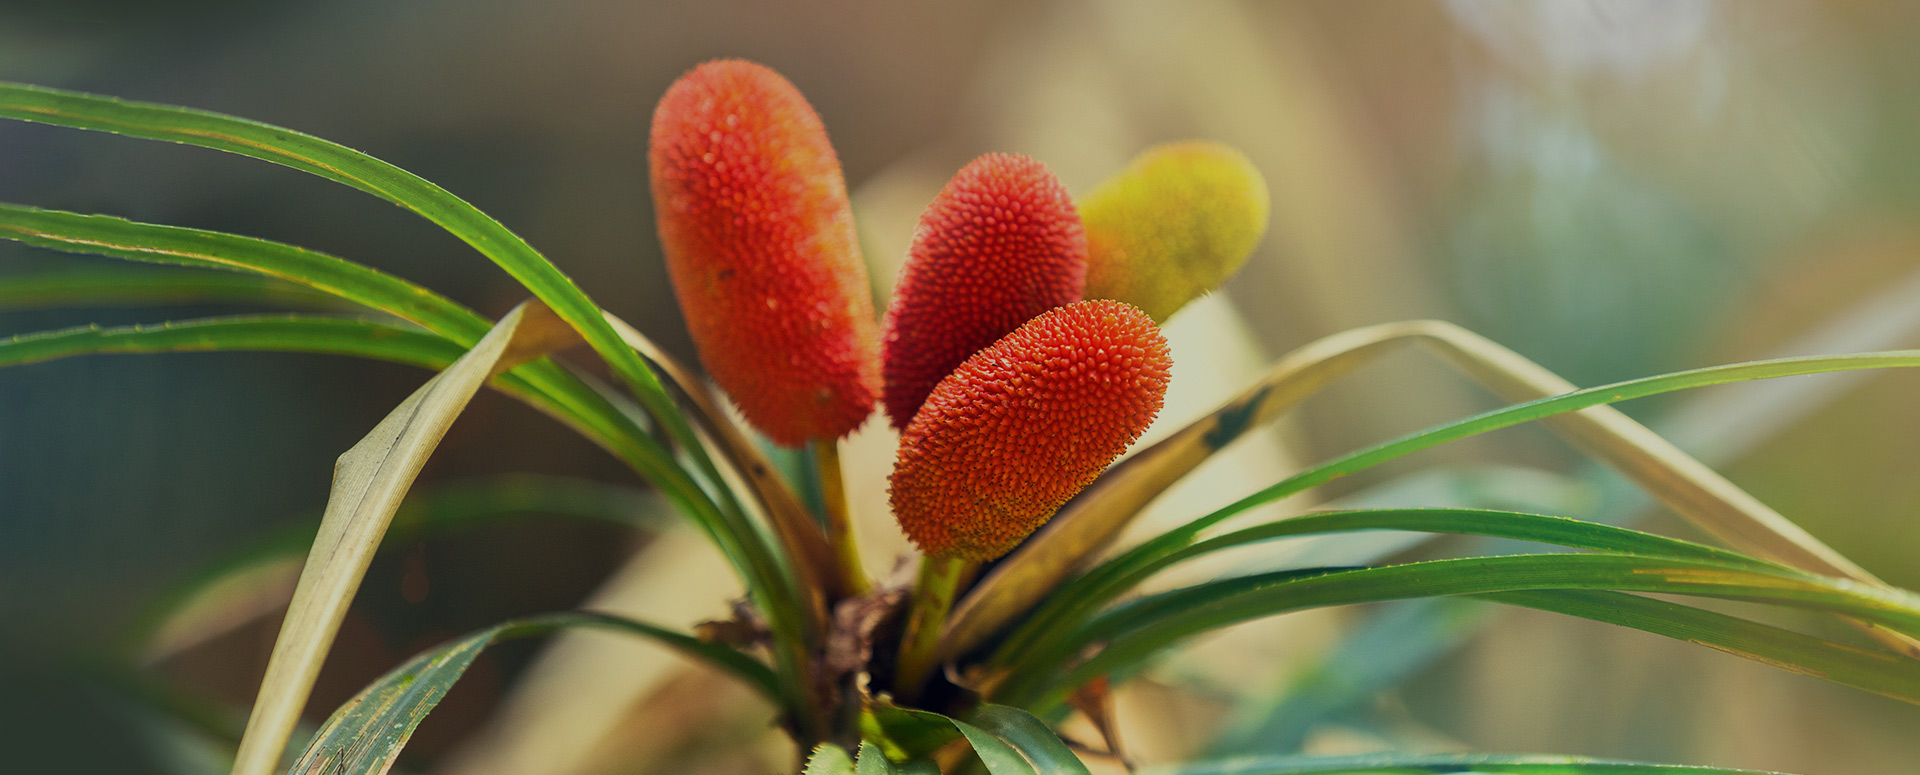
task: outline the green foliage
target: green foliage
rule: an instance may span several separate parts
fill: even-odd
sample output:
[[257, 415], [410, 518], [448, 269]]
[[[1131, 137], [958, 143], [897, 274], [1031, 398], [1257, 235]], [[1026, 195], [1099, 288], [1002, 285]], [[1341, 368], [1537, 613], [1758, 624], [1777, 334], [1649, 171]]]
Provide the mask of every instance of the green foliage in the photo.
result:
[[[1920, 350], [1739, 363], [1649, 377], [1533, 400], [1424, 430], [1316, 465], [1086, 568], [1013, 608], [1025, 614], [974, 652], [958, 655], [928, 708], [895, 705], [895, 664], [846, 664], [848, 650], [887, 653], [886, 596], [844, 596], [804, 570], [804, 541], [783, 532], [781, 504], [799, 503], [702, 393], [624, 324], [611, 320], [573, 281], [506, 227], [435, 184], [346, 147], [276, 126], [205, 112], [0, 82], [0, 117], [193, 145], [273, 162], [371, 193], [441, 226], [505, 270], [535, 298], [496, 322], [426, 288], [342, 258], [254, 237], [0, 203], [0, 237], [51, 250], [171, 266], [51, 272], [0, 281], [0, 309], [90, 304], [242, 303], [355, 314], [255, 314], [16, 334], [0, 341], [0, 368], [90, 354], [251, 350], [335, 354], [410, 364], [440, 372], [343, 457], [320, 525], [247, 552], [172, 595], [164, 621], [231, 622], [221, 586], [253, 583], [258, 568], [307, 556], [234, 772], [255, 775], [273, 769], [370, 557], [394, 527], [458, 529], [516, 510], [569, 513], [636, 527], [634, 493], [546, 480], [531, 492], [506, 486], [412, 500], [422, 516], [409, 518], [401, 500], [429, 454], [477, 388], [487, 383], [555, 417], [621, 459], [712, 540], [751, 593], [744, 637], [710, 640], [616, 617], [573, 611], [503, 622], [412, 657], [335, 711], [295, 765], [294, 772], [385, 773], [426, 715], [490, 644], [575, 627], [610, 629], [650, 638], [739, 679], [778, 706], [785, 726], [810, 750], [806, 775], [918, 775], [975, 762], [991, 775], [1088, 774], [1078, 754], [1039, 718], [1061, 711], [1080, 688], [1126, 678], [1181, 641], [1251, 620], [1317, 607], [1419, 599], [1476, 600], [1561, 613], [1670, 637], [1920, 705], [1920, 596], [1861, 578], [1839, 578], [1719, 548], [1566, 518], [1482, 509], [1370, 509], [1317, 513], [1216, 533], [1221, 523], [1254, 508], [1451, 441], [1643, 397], [1727, 383], [1838, 371], [1920, 366]], [[1368, 531], [1463, 535], [1569, 548], [1350, 567], [1306, 567], [1229, 576], [1132, 599], [1124, 596], [1177, 564], [1267, 542]], [[1385, 756], [1232, 760], [1159, 769], [1162, 775], [1273, 775], [1317, 773], [1731, 773], [1735, 770], [1536, 757]], [[1844, 642], [1647, 595], [1685, 596], [1810, 611], [1862, 627], [1879, 645]], [[1203, 459], [1269, 416], [1268, 386], [1191, 429]], [[1300, 398], [1391, 336], [1315, 351], [1326, 371], [1291, 388]], [[547, 356], [583, 340], [627, 389], [624, 394]], [[1826, 549], [1756, 520], [1760, 546]], [[1522, 367], [1467, 352], [1475, 368], [1526, 383]], [[1088, 541], [1045, 561], [1059, 570], [1086, 562], [1099, 547]], [[1137, 503], [1100, 516], [1114, 530], [1139, 512]], [[1647, 451], [1639, 462], [1673, 471], [1675, 461]], [[133, 639], [152, 645], [158, 624]]]

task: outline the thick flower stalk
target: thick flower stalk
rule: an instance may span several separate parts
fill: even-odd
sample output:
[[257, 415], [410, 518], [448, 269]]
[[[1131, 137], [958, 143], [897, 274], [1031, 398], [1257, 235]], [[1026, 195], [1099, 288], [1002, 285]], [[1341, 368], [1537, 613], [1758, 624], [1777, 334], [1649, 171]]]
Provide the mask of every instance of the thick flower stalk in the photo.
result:
[[1086, 273], [1087, 246], [1079, 215], [1066, 189], [1043, 164], [1023, 156], [995, 153], [980, 157], [959, 171], [922, 214], [887, 315], [883, 345], [884, 405], [894, 428], [905, 429], [935, 386], [965, 360], [1044, 311], [1081, 300]]
[[1141, 310], [1117, 301], [1085, 301], [1047, 312], [971, 358], [937, 386], [903, 435], [891, 482], [890, 496], [894, 514], [907, 535], [927, 556], [982, 561], [1002, 556], [1049, 519], [1060, 506], [1090, 483], [1149, 426], [1162, 406], [1172, 364], [1166, 338]]
[[1121, 300], [1135, 305], [1162, 322], [1190, 301], [1218, 287], [1244, 264], [1267, 228], [1270, 205], [1267, 183], [1256, 167], [1240, 151], [1216, 142], [1188, 141], [1155, 146], [1137, 156], [1126, 169], [1099, 185], [1082, 199], [1080, 206], [1089, 245], [1089, 266], [1084, 298]]
[[878, 333], [841, 169], [818, 116], [792, 84], [768, 68], [746, 61], [724, 60], [702, 64], [676, 81], [662, 98], [652, 120], [650, 157], [653, 198], [669, 273], [703, 364], [751, 423], [780, 445], [797, 446], [810, 439], [832, 440], [850, 433], [870, 415], [879, 392]]

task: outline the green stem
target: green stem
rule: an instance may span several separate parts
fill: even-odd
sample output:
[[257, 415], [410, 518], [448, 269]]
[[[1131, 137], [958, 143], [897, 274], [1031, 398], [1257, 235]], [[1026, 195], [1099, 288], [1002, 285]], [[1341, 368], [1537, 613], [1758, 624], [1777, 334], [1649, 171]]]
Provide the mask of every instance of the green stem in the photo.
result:
[[914, 591], [912, 603], [895, 672], [894, 693], [901, 702], [910, 703], [916, 701], [937, 663], [937, 645], [942, 627], [955, 599], [962, 580], [970, 574], [977, 564], [961, 557], [923, 557]]
[[809, 444], [814, 457], [828, 539], [834, 551], [842, 594], [847, 597], [856, 597], [869, 591], [871, 583], [864, 571], [856, 538], [853, 534], [836, 440], [828, 439], [810, 439]]

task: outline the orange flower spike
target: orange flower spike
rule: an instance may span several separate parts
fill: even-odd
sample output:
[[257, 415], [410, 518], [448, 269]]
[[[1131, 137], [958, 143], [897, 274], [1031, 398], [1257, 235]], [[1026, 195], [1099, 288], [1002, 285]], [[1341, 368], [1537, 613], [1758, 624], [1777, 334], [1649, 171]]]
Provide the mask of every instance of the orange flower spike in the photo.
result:
[[889, 490], [893, 511], [904, 531], [928, 557], [983, 561], [1002, 556], [1048, 520], [1069, 499], [1089, 484], [1149, 426], [1162, 406], [1172, 363], [1166, 339], [1146, 314], [1125, 302], [1082, 301], [1045, 313], [969, 359], [937, 386], [903, 435]]
[[720, 60], [701, 65], [674, 82], [657, 106], [651, 128], [650, 167], [656, 215], [671, 280], [704, 366], [751, 423], [780, 445], [797, 446], [809, 439], [835, 439], [850, 433], [870, 415], [879, 393], [878, 336], [865, 268], [860, 258], [842, 171], [819, 117], [791, 83], [765, 66], [738, 60]]
[[1081, 300], [1087, 269], [1087, 243], [1078, 212], [1065, 188], [1043, 164], [1023, 156], [995, 153], [978, 158], [959, 171], [922, 214], [887, 315], [883, 341], [884, 408], [895, 428], [904, 430], [936, 385], [970, 356], [1046, 310]]

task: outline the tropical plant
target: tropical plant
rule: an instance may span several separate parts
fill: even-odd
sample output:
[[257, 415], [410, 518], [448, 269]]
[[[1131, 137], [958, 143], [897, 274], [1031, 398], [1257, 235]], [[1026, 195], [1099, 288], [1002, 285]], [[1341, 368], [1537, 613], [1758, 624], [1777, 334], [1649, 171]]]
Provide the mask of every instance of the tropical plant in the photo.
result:
[[[1903, 701], [1920, 703], [1920, 595], [1886, 585], [1610, 405], [1696, 387], [1824, 372], [1920, 366], [1920, 350], [1736, 363], [1579, 389], [1501, 346], [1445, 322], [1413, 321], [1351, 330], [1296, 349], [1232, 403], [1110, 467], [1159, 412], [1174, 358], [1156, 324], [1233, 274], [1266, 228], [1266, 184], [1242, 155], [1210, 142], [1156, 147], [1077, 204], [1039, 161], [991, 153], [962, 169], [928, 209], [883, 322], [874, 315], [838, 163], [819, 119], [789, 82], [761, 66], [729, 60], [695, 68], [661, 100], [650, 141], [655, 204], [670, 271], [707, 371], [765, 439], [812, 450], [816, 482], [790, 482], [694, 373], [599, 306], [530, 244], [453, 194], [408, 172], [326, 140], [231, 116], [18, 84], [0, 84], [0, 117], [224, 150], [313, 174], [391, 201], [456, 235], [516, 278], [533, 298], [491, 321], [429, 289], [337, 257], [266, 239], [0, 203], [0, 236], [51, 250], [173, 265], [168, 271], [57, 273], [15, 282], [12, 297], [136, 303], [175, 298], [242, 298], [303, 307], [353, 304], [354, 314], [299, 312], [25, 333], [0, 341], [0, 366], [97, 353], [256, 350], [330, 353], [413, 364], [438, 372], [339, 459], [330, 500], [311, 540], [296, 535], [181, 597], [171, 617], [193, 617], [208, 588], [246, 582], [249, 567], [305, 549], [305, 561], [231, 769], [237, 775], [278, 771], [318, 672], [374, 552], [394, 529], [450, 528], [538, 501], [551, 510], [631, 524], [635, 499], [659, 497], [713, 541], [750, 592], [736, 619], [697, 634], [581, 610], [502, 622], [412, 657], [331, 714], [289, 772], [385, 773], [425, 715], [490, 644], [572, 628], [598, 628], [650, 638], [721, 670], [774, 703], [812, 773], [1087, 772], [1081, 757], [1124, 759], [1107, 694], [1160, 654], [1208, 631], [1304, 609], [1413, 598], [1470, 597], [1652, 632]], [[1468, 508], [1345, 509], [1225, 527], [1248, 510], [1437, 445], [1539, 420], [1732, 548], [1721, 548], [1551, 515]], [[1150, 501], [1213, 454], [1365, 363], [1409, 345], [1424, 347], [1513, 403], [1322, 462], [1127, 549], [1103, 554]], [[657, 496], [538, 478], [408, 498], [421, 467], [474, 394], [487, 384], [548, 414], [633, 468]], [[849, 522], [835, 441], [868, 420], [878, 401], [904, 437], [891, 482], [895, 518], [924, 554], [912, 587], [877, 583], [862, 570]], [[1258, 568], [1147, 595], [1135, 590], [1171, 567], [1238, 547], [1368, 531], [1466, 535], [1526, 542], [1523, 549], [1405, 561], [1387, 555], [1335, 566]], [[1168, 773], [1551, 772], [1555, 773], [1726, 772], [1730, 770], [1559, 758], [1407, 755], [1192, 762]], [[1811, 634], [1769, 623], [1757, 611], [1669, 599], [1792, 608], [1848, 625]], [[553, 357], [582, 342], [608, 366], [614, 385]], [[1068, 743], [1048, 726], [1077, 710], [1106, 740]], [[818, 488], [812, 508], [796, 487]]]

